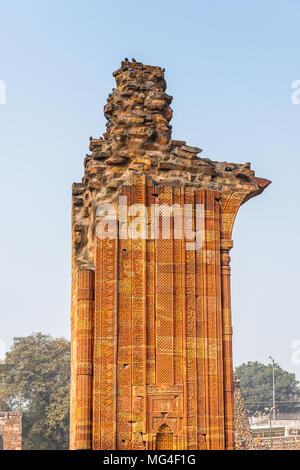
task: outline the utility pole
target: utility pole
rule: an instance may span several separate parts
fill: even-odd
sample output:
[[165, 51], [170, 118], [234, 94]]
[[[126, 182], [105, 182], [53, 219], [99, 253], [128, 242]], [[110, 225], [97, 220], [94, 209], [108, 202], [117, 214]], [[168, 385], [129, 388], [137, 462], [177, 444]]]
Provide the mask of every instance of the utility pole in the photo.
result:
[[270, 358], [272, 362], [273, 374], [273, 419], [275, 420], [276, 413], [275, 408], [276, 405], [275, 400], [275, 362], [273, 358], [269, 355], [268, 357]]
[[273, 446], [273, 442], [272, 429], [272, 414], [274, 410], [272, 406], [271, 408], [265, 408], [265, 410], [269, 415], [269, 432], [270, 444], [270, 448], [274, 447]]

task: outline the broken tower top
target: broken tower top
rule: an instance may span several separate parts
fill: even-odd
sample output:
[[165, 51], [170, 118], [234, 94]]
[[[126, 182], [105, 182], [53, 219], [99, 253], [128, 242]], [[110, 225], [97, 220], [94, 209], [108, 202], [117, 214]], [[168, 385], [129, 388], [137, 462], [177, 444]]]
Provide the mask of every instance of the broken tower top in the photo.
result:
[[185, 185], [225, 192], [236, 190], [246, 191], [254, 195], [262, 191], [267, 181], [256, 178], [248, 163], [238, 164], [223, 162], [214, 162], [207, 158], [199, 158], [200, 148], [187, 145], [184, 140], [171, 140], [172, 127], [170, 123], [172, 116], [171, 102], [173, 98], [166, 93], [166, 82], [164, 76], [164, 71], [161, 67], [145, 65], [140, 62], [126, 60], [121, 63], [121, 67], [113, 73], [117, 86], [109, 95], [103, 111], [107, 119], [106, 130], [102, 138], [89, 140], [91, 153], [85, 160], [85, 173], [81, 187], [76, 186], [75, 192], [85, 191], [94, 192], [97, 200], [112, 199], [133, 173], [147, 174], [158, 184]]

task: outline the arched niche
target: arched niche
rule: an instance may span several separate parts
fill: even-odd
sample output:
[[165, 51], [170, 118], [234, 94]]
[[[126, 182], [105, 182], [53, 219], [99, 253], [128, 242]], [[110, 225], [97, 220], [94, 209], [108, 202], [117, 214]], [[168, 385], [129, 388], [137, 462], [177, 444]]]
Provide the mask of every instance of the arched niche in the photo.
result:
[[174, 439], [172, 430], [169, 425], [166, 424], [162, 424], [158, 430], [156, 437], [156, 450], [173, 450], [174, 448]]

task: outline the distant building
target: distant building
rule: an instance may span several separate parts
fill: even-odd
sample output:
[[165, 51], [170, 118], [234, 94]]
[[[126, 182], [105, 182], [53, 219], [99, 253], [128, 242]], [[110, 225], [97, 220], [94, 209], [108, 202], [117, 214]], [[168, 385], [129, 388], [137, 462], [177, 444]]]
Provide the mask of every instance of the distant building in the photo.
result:
[[21, 450], [22, 446], [22, 414], [13, 412], [0, 412], [0, 450]]
[[290, 437], [295, 439], [300, 440], [300, 414], [290, 413], [277, 413], [276, 418], [270, 421], [268, 416], [251, 417], [249, 420], [250, 422], [252, 436], [258, 438], [263, 438], [276, 437]]

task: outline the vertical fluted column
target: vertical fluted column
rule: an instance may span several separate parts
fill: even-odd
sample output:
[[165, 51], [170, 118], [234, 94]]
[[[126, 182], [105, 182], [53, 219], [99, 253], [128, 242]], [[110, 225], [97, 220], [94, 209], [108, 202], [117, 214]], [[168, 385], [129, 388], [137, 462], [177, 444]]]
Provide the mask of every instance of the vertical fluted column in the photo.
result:
[[225, 448], [228, 450], [234, 449], [234, 399], [233, 394], [234, 390], [233, 385], [233, 374], [232, 351], [232, 334], [231, 311], [230, 278], [230, 260], [229, 252], [233, 245], [233, 240], [221, 240], [221, 257], [222, 295], [222, 310], [223, 332], [223, 354], [224, 376], [224, 403], [225, 425]]
[[92, 396], [93, 362], [93, 326], [94, 304], [94, 271], [86, 269], [79, 271], [78, 276], [77, 303], [77, 359], [76, 378], [77, 382], [76, 387], [76, 434], [75, 449], [79, 450], [92, 449]]

